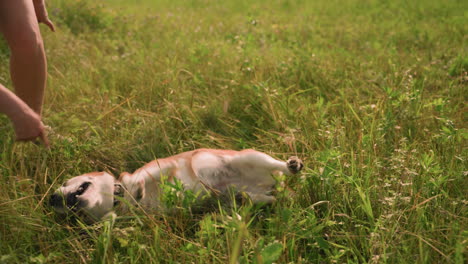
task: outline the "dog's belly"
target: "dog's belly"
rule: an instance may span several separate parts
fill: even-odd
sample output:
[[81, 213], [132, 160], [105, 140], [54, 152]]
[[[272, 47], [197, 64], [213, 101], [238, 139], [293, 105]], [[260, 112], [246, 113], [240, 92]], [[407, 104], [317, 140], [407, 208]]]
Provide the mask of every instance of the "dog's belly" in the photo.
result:
[[235, 169], [230, 166], [220, 166], [222, 167], [207, 168], [203, 168], [199, 169], [197, 173], [201, 180], [210, 187], [220, 191], [224, 191], [230, 186], [238, 186], [242, 185], [242, 176], [240, 171]]
[[[170, 159], [160, 160], [151, 167], [155, 172], [148, 173], [150, 168], [146, 168], [147, 173], [138, 175], [144, 178], [146, 194], [144, 199], [139, 202], [145, 205], [145, 207], [152, 207], [154, 203], [158, 203], [159, 181], [159, 175], [167, 175], [169, 181], [178, 180], [183, 184], [186, 190], [192, 190], [196, 192], [216, 190], [223, 193], [232, 187], [236, 190], [256, 194], [263, 195], [269, 193], [273, 188], [276, 182], [272, 175], [272, 169], [264, 165], [263, 156], [250, 152], [246, 154], [240, 152], [198, 151], [196, 152], [189, 152]], [[152, 200], [147, 206], [145, 202], [148, 200]]]
[[269, 172], [253, 168], [249, 169], [240, 169], [227, 165], [227, 166], [216, 168], [208, 168], [200, 170], [200, 179], [209, 179], [208, 184], [210, 187], [219, 191], [224, 192], [230, 188], [233, 188], [237, 191], [243, 191], [255, 194], [262, 194], [269, 193], [273, 188], [276, 182]]

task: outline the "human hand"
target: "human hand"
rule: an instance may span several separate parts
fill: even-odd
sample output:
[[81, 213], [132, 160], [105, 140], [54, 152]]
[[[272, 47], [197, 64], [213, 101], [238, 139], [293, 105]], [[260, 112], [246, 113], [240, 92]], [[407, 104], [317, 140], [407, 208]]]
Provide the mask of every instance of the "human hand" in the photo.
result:
[[34, 7], [37, 19], [39, 23], [43, 23], [49, 27], [51, 31], [55, 32], [55, 27], [53, 23], [51, 21], [48, 16], [48, 13], [45, 4], [45, 0], [33, 0]]
[[32, 111], [29, 111], [23, 115], [19, 118], [14, 118], [12, 119], [15, 132], [16, 136], [16, 141], [32, 141], [39, 137], [39, 138], [47, 149], [51, 146], [46, 135], [45, 128], [43, 124], [40, 119], [39, 115]]

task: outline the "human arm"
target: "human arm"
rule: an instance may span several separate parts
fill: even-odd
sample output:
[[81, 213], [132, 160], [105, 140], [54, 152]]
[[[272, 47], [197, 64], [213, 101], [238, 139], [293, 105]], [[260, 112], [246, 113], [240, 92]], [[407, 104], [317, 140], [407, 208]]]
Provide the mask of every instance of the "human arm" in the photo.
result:
[[54, 33], [55, 31], [55, 27], [54, 25], [49, 18], [45, 3], [45, 0], [32, 0], [33, 2], [36, 15], [37, 19], [39, 23], [43, 23], [49, 27]]
[[46, 136], [44, 126], [41, 120], [39, 115], [35, 113], [32, 109], [12, 92], [0, 84], [0, 113], [6, 114], [12, 122], [14, 127], [15, 132], [17, 141], [28, 141], [33, 140], [39, 137], [47, 148], [49, 147], [49, 142]]

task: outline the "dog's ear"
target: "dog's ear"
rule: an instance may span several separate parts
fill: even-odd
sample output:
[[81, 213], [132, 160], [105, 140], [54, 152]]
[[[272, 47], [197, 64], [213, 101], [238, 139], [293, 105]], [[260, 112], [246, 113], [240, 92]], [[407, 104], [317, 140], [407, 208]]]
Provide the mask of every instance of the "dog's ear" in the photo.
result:
[[[118, 205], [120, 201], [119, 199], [122, 199], [124, 196], [124, 190], [123, 186], [119, 183], [114, 183], [114, 192], [113, 190], [114, 198], [114, 207]], [[115, 198], [118, 197], [120, 198]]]
[[136, 201], [140, 201], [145, 195], [145, 189], [144, 187], [145, 183], [143, 179], [138, 182], [138, 188], [135, 194], [135, 197], [134, 197]]

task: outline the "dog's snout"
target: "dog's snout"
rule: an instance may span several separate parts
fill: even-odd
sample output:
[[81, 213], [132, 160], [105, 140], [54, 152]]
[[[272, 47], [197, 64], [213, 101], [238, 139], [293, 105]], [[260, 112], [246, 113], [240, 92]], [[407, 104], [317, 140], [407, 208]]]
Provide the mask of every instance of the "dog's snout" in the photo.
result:
[[55, 193], [51, 195], [49, 202], [50, 205], [54, 207], [58, 207], [63, 206], [64, 200], [63, 201], [63, 196], [56, 193]]
[[67, 207], [71, 209], [72, 210], [76, 210], [79, 204], [79, 201], [76, 194], [74, 193], [67, 195], [66, 199], [66, 203]]

